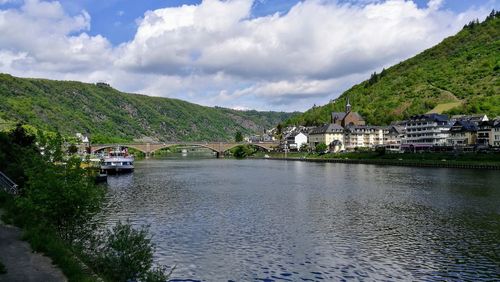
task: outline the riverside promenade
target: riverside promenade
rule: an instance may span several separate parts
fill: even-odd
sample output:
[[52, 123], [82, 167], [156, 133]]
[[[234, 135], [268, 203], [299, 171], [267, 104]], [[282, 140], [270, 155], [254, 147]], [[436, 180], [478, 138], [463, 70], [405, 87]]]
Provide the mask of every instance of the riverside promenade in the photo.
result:
[[303, 158], [291, 157], [287, 158], [281, 157], [271, 157], [267, 158], [259, 157], [254, 158], [257, 159], [278, 160], [289, 161], [302, 161], [306, 162], [329, 163], [363, 164], [385, 165], [394, 166], [426, 167], [435, 168], [451, 168], [472, 169], [495, 170], [500, 170], [500, 163], [495, 164], [491, 163], [463, 163], [459, 162], [447, 161], [422, 161], [408, 160], [386, 159], [338, 159], [334, 158], [330, 159], [310, 158]]
[[0, 261], [5, 267], [7, 273], [0, 275], [0, 281], [17, 282], [43, 281], [52, 282], [62, 282], [67, 280], [63, 273], [57, 267], [53, 265], [51, 259], [38, 253], [34, 253], [30, 247], [29, 243], [22, 240], [22, 230], [14, 226], [7, 225], [0, 220]]

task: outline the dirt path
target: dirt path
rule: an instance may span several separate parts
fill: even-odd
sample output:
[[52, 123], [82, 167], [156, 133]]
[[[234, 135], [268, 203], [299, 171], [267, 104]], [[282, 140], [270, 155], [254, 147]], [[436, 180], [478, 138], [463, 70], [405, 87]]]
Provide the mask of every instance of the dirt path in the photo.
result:
[[52, 264], [51, 259], [42, 255], [37, 253], [33, 253], [28, 243], [22, 240], [22, 231], [17, 227], [6, 225], [0, 221], [0, 260], [5, 266], [7, 273], [5, 274], [0, 274], [0, 281], [7, 281], [11, 282], [18, 281], [46, 281], [51, 282], [68, 281], [61, 271]]

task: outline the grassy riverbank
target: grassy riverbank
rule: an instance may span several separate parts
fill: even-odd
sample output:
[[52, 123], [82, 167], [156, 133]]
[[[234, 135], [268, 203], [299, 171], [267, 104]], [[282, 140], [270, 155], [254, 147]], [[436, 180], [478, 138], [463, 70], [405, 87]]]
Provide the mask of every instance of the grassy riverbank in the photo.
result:
[[496, 168], [500, 169], [500, 153], [396, 153], [374, 152], [370, 151], [367, 152], [333, 153], [321, 154], [302, 152], [291, 152], [286, 154], [282, 153], [267, 153], [259, 152], [253, 155], [254, 158], [264, 158], [266, 154], [269, 158], [278, 159], [287, 159], [323, 162], [363, 163], [370, 164], [383, 164], [390, 165], [419, 166], [448, 167], [492, 168]]
[[3, 210], [2, 221], [7, 224], [19, 226], [23, 228], [23, 235], [22, 239], [28, 242], [34, 252], [42, 253], [51, 258], [53, 263], [61, 270], [69, 281], [74, 281], [89, 282], [97, 280], [95, 275], [77, 258], [70, 245], [62, 240], [50, 229], [41, 225], [31, 224], [24, 213], [19, 211], [16, 207], [15, 200], [13, 196], [0, 191], [0, 206]]

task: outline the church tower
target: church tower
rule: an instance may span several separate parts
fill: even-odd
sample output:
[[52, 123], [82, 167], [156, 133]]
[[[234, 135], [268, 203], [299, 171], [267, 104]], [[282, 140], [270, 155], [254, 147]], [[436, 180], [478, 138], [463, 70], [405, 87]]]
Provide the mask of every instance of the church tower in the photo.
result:
[[349, 99], [349, 97], [347, 97], [346, 105], [345, 108], [345, 112], [346, 114], [350, 112], [351, 112], [351, 105]]

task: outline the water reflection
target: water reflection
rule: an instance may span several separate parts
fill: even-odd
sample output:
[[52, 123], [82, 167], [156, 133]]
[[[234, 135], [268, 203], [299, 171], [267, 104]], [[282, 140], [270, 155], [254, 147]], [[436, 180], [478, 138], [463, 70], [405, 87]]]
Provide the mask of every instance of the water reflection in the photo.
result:
[[110, 205], [107, 211], [111, 220], [130, 218], [134, 224], [150, 224], [158, 247], [157, 260], [168, 265], [178, 265], [173, 278], [212, 281], [284, 280], [301, 281], [339, 280], [350, 278], [376, 280], [488, 280], [500, 278], [500, 206], [499, 173], [494, 171], [385, 167], [368, 165], [327, 164], [262, 160], [248, 160], [244, 161], [203, 159], [177, 160], [137, 161], [135, 174], [108, 178]]

